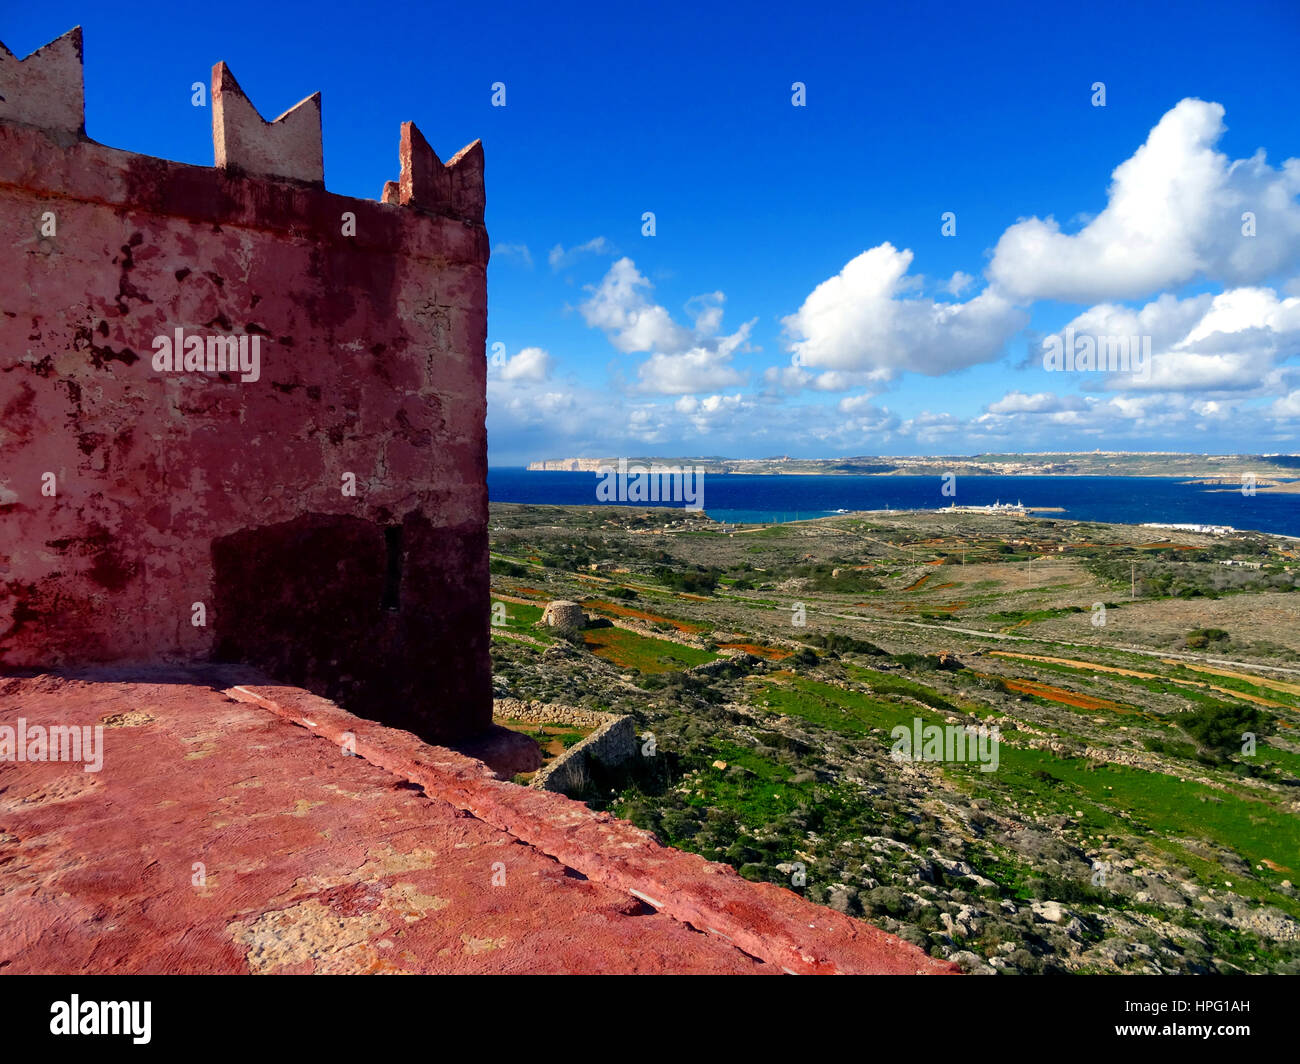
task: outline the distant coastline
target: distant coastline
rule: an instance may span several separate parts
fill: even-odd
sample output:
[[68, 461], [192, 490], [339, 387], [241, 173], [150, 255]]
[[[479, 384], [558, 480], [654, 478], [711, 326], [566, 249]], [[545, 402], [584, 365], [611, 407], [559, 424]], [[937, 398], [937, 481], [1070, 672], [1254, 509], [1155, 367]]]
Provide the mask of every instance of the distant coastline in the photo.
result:
[[[784, 456], [759, 459], [730, 459], [718, 456], [657, 457], [624, 457], [628, 465], [694, 466], [713, 476], [907, 476], [952, 474], [958, 476], [1114, 476], [1178, 479], [1207, 484], [1207, 490], [1239, 491], [1244, 476], [1253, 475], [1257, 492], [1300, 492], [1300, 455], [1256, 454], [1210, 455], [1169, 452], [1093, 452], [1060, 452], [931, 456], [859, 456], [819, 459], [797, 459]], [[533, 461], [526, 468], [531, 471], [593, 472], [618, 464], [620, 457], [574, 457]]]

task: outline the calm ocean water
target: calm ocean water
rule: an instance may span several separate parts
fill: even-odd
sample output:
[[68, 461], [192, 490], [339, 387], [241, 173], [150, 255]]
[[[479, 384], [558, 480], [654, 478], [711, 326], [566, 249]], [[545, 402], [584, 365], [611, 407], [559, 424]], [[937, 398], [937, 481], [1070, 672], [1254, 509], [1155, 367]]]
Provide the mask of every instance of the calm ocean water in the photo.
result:
[[[961, 505], [980, 505], [1001, 501], [1041, 507], [1061, 507], [1065, 512], [1044, 516], [1134, 524], [1145, 522], [1218, 524], [1300, 537], [1300, 493], [1244, 496], [1238, 490], [1218, 491], [1165, 478], [1025, 476], [958, 476], [955, 500], [940, 495], [941, 479], [936, 476], [783, 476], [705, 475], [703, 496], [704, 510], [716, 520], [742, 523], [782, 521], [824, 516], [837, 510], [936, 509], [954, 501]], [[493, 467], [488, 474], [489, 498], [495, 502], [579, 505], [597, 505], [595, 473], [529, 471], [520, 467]]]

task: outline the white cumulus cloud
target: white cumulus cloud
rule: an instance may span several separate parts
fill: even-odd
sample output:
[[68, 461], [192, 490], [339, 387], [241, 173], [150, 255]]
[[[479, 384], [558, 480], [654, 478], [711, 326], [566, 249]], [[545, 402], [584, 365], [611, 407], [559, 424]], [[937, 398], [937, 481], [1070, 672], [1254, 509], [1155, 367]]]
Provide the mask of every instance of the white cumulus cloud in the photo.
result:
[[499, 376], [506, 381], [544, 381], [549, 377], [553, 363], [551, 356], [543, 349], [538, 347], [525, 347], [513, 356], [508, 358], [500, 369]]
[[[1300, 160], [1290, 158], [1278, 170], [1269, 166], [1262, 151], [1247, 159], [1232, 161], [1213, 149], [1225, 130], [1221, 104], [1185, 98], [1161, 118], [1141, 147], [1113, 171], [1106, 207], [1076, 234], [1064, 234], [1053, 217], [1024, 219], [1006, 230], [997, 244], [988, 273], [994, 283], [1014, 299], [1055, 299], [1076, 302], [1142, 298], [1164, 287], [1180, 285], [1199, 277], [1230, 284], [1253, 284], [1300, 260]], [[1243, 234], [1245, 213], [1254, 214], [1254, 236]]]
[[748, 377], [731, 363], [736, 352], [746, 348], [754, 320], [743, 324], [732, 335], [717, 335], [722, 319], [723, 292], [715, 292], [693, 298], [686, 307], [695, 320], [692, 328], [675, 322], [669, 310], [648, 298], [653, 285], [638, 271], [633, 260], [625, 256], [614, 263], [598, 286], [589, 287], [590, 297], [578, 307], [589, 326], [602, 329], [616, 349], [625, 353], [650, 352], [650, 356], [638, 367], [639, 391], [667, 395], [682, 395], [713, 391], [743, 384]]
[[943, 303], [921, 296], [908, 296], [920, 279], [906, 276], [914, 255], [886, 243], [857, 255], [836, 275], [818, 285], [796, 313], [782, 319], [795, 366], [870, 373], [886, 378], [908, 371], [935, 376], [997, 358], [1008, 339], [1026, 323], [1026, 314], [991, 288], [965, 302]]
[[1014, 390], [988, 405], [986, 409], [989, 414], [1047, 413], [1084, 409], [1087, 403], [1081, 398], [1061, 396], [1051, 393], [1037, 393], [1030, 395]]
[[[1100, 350], [1102, 338], [1126, 338], [1130, 348], [1150, 337], [1151, 367], [1144, 379], [1130, 373], [1108, 373], [1098, 383], [1110, 390], [1133, 389], [1187, 393], [1213, 391], [1251, 391], [1277, 387], [1281, 362], [1300, 352], [1300, 296], [1280, 298], [1272, 288], [1244, 287], [1179, 300], [1167, 293], [1137, 309], [1110, 303], [1094, 306], [1073, 319], [1067, 327], [1077, 335], [1097, 338]], [[1055, 336], [1063, 338], [1065, 329]]]

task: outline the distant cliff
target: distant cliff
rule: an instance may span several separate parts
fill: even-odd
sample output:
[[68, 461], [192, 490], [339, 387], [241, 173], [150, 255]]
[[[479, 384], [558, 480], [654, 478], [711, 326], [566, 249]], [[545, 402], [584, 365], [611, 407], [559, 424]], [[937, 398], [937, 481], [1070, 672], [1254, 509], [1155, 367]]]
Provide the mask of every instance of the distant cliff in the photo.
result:
[[678, 457], [674, 458], [642, 457], [570, 458], [534, 461], [526, 467], [531, 471], [572, 471], [595, 472], [605, 468], [617, 469], [620, 462], [625, 462], [630, 467], [655, 465], [681, 467], [701, 467], [708, 473], [723, 473], [735, 470], [731, 468], [749, 464], [749, 460], [732, 461], [711, 456], [707, 457]]
[[[1289, 455], [1203, 455], [1168, 452], [1076, 452], [1072, 453], [986, 454], [967, 456], [863, 456], [817, 459], [798, 459], [785, 456], [756, 459], [728, 459], [717, 456], [699, 457], [626, 457], [627, 464], [702, 467], [708, 474], [793, 475], [939, 475], [949, 473], [964, 475], [1011, 475], [1217, 477], [1239, 482], [1242, 473], [1300, 478], [1300, 457]], [[592, 471], [617, 466], [619, 458], [567, 458], [533, 461], [527, 468], [534, 471]]]
[[553, 460], [535, 461], [528, 464], [527, 469], [531, 471], [586, 471], [595, 472], [598, 468], [616, 465], [617, 459], [607, 458], [600, 459], [588, 458], [567, 458]]

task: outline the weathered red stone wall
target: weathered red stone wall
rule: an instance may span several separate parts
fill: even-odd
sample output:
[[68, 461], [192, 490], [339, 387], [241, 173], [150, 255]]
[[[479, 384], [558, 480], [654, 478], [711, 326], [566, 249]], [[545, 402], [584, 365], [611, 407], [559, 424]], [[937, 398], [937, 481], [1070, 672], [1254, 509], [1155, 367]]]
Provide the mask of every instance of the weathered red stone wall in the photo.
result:
[[[444, 167], [412, 125], [402, 128], [401, 173], [380, 202], [333, 196], [319, 180], [319, 127], [305, 101], [277, 123], [262, 123], [222, 64], [213, 73], [218, 169], [192, 166], [115, 150], [86, 139], [79, 123], [34, 96], [67, 75], [69, 35], [20, 63], [0, 53], [0, 454], [0, 666], [45, 667], [92, 662], [154, 663], [212, 658], [250, 661], [367, 715], [435, 739], [459, 738], [491, 724], [486, 525], [486, 261], [481, 150], [476, 143]], [[260, 378], [155, 370], [153, 342], [179, 328], [187, 335], [261, 336]], [[80, 33], [75, 34], [76, 90], [80, 91]], [[194, 626], [194, 603], [204, 603], [206, 625]], [[347, 473], [355, 474], [355, 497], [343, 492]]]

